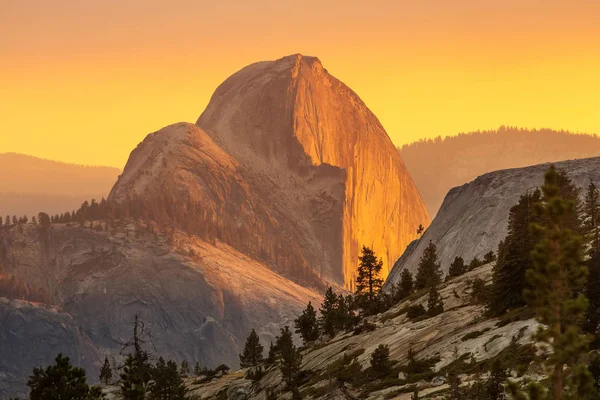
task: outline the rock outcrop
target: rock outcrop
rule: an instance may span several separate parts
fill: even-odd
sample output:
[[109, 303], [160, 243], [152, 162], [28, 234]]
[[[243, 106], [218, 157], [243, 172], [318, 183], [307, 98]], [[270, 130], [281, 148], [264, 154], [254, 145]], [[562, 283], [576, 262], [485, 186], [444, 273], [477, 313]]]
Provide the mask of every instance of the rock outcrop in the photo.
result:
[[0, 299], [0, 374], [7, 383], [0, 396], [24, 392], [27, 376], [34, 366], [51, 364], [58, 351], [70, 355], [74, 363], [85, 367], [92, 382], [96, 380], [98, 371], [106, 355], [120, 362], [121, 345], [131, 339], [134, 317], [138, 315], [152, 336], [145, 338], [148, 351], [178, 361], [187, 360], [192, 366], [197, 360], [209, 368], [224, 363], [234, 367], [238, 365], [238, 356], [251, 329], [256, 329], [264, 346], [268, 347], [283, 325], [293, 325], [293, 321], [309, 301], [318, 302], [320, 295], [283, 278], [262, 264], [221, 243], [208, 243], [178, 232], [171, 236], [149, 234], [145, 228], [128, 224], [124, 229], [111, 232], [64, 225], [52, 225], [42, 241], [38, 225], [27, 224], [2, 230], [0, 245], [6, 252], [0, 265], [5, 275], [17, 277], [34, 288], [43, 288], [51, 294], [53, 306], [34, 305]]
[[[437, 247], [443, 271], [447, 272], [450, 264], [456, 255], [463, 257], [467, 263], [476, 256], [482, 259], [484, 254], [491, 250], [496, 252], [498, 244], [507, 234], [508, 213], [511, 207], [516, 204], [521, 195], [542, 185], [545, 172], [551, 164], [541, 164], [535, 166], [497, 171], [483, 175], [471, 182], [449, 191], [438, 213], [430, 226], [419, 240], [413, 241], [396, 263], [386, 282], [385, 287], [400, 280], [401, 269], [407, 268], [414, 272], [417, 268], [420, 257], [431, 240]], [[560, 162], [555, 164], [558, 169], [567, 173], [577, 186], [584, 189], [591, 181], [600, 186], [600, 157]]]
[[419, 224], [428, 225], [429, 218], [419, 194], [398, 153], [380, 123], [355, 93], [327, 72], [317, 58], [294, 55], [275, 61], [252, 64], [227, 79], [215, 92], [208, 106], [194, 127], [188, 124], [176, 124], [151, 135], [133, 152], [122, 175], [110, 195], [110, 199], [121, 201], [132, 196], [151, 196], [167, 188], [175, 204], [189, 211], [191, 203], [200, 208], [200, 213], [207, 216], [206, 225], [218, 225], [215, 235], [251, 257], [264, 259], [277, 270], [293, 273], [296, 268], [310, 268], [324, 278], [352, 287], [360, 246], [371, 246], [383, 258], [386, 276], [391, 264], [414, 237]]

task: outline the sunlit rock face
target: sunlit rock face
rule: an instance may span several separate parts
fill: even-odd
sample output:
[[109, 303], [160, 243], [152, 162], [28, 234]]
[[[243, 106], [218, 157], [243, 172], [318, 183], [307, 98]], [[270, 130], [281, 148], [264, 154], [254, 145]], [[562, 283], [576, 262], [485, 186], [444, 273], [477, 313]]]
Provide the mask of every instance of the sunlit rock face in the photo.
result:
[[[397, 261], [385, 284], [386, 288], [399, 281], [402, 269], [406, 268], [414, 273], [417, 269], [420, 258], [430, 241], [436, 244], [443, 272], [447, 272], [451, 263], [456, 256], [462, 256], [467, 264], [475, 257], [483, 259], [484, 254], [491, 250], [497, 253], [498, 243], [506, 237], [509, 209], [518, 202], [520, 196], [541, 186], [544, 180], [544, 174], [551, 164], [541, 164], [523, 168], [506, 169], [485, 174], [472, 181], [449, 191], [437, 215], [421, 239], [410, 244], [405, 253]], [[560, 162], [554, 164], [559, 171], [564, 171], [582, 191], [592, 182], [600, 186], [600, 157]]]
[[[416, 235], [418, 224], [429, 225], [429, 216], [418, 192], [399, 155], [379, 121], [354, 92], [326, 71], [317, 58], [293, 55], [271, 62], [261, 62], [248, 66], [227, 79], [216, 91], [197, 124], [256, 181], [267, 180], [269, 184], [269, 208], [273, 198], [282, 200], [280, 209], [295, 224], [306, 225], [292, 242], [309, 243], [299, 250], [309, 265], [350, 288], [353, 284], [360, 247], [364, 245], [370, 246], [383, 258], [385, 276], [392, 264]], [[306, 175], [327, 165], [330, 181], [311, 182]], [[342, 183], [341, 189], [331, 190], [338, 183]]]

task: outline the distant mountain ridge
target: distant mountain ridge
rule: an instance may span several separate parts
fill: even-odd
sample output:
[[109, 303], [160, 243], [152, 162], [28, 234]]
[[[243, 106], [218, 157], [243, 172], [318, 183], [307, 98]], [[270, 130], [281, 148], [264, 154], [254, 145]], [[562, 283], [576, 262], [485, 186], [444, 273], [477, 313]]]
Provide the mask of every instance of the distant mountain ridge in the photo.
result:
[[17, 153], [0, 153], [0, 172], [3, 176], [0, 180], [0, 216], [7, 214], [21, 216], [25, 214], [31, 216], [43, 211], [53, 214], [78, 208], [83, 201], [95, 198], [99, 200], [103, 197], [107, 197], [111, 188], [117, 180], [120, 170], [114, 167], [96, 166], [86, 166], [55, 161]]
[[501, 126], [496, 130], [465, 133], [443, 138], [425, 139], [402, 146], [399, 151], [422, 196], [431, 216], [435, 216], [446, 194], [451, 188], [462, 185], [486, 173], [503, 169], [524, 167], [544, 163], [600, 156], [600, 140], [599, 136], [546, 129], [532, 130]]

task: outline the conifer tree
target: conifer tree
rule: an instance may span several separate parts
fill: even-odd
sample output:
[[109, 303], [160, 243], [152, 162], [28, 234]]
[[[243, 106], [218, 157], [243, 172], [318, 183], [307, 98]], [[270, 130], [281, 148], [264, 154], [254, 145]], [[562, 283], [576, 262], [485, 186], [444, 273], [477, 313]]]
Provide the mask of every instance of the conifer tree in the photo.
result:
[[464, 260], [462, 257], [457, 256], [451, 264], [449, 268], [448, 275], [450, 277], [454, 277], [459, 276], [465, 273], [467, 268], [466, 267]]
[[583, 316], [588, 304], [587, 300], [581, 292], [587, 275], [587, 270], [582, 261], [583, 255], [582, 240], [572, 228], [577, 228], [573, 223], [572, 216], [577, 203], [566, 195], [563, 187], [558, 184], [564, 180], [552, 165], [546, 173], [543, 190], [543, 202], [537, 205], [537, 209], [544, 223], [535, 225], [533, 230], [538, 240], [532, 254], [533, 266], [526, 273], [528, 285], [526, 297], [530, 305], [535, 308], [538, 321], [542, 324], [535, 338], [548, 351], [544, 363], [549, 375], [547, 388], [538, 383], [532, 383], [527, 386], [526, 391], [520, 391], [516, 384], [511, 383], [510, 389], [516, 399], [550, 399], [554, 400], [573, 399], [595, 399], [598, 395], [594, 387], [594, 382], [587, 365], [583, 364], [581, 358], [587, 351], [589, 339], [581, 333], [578, 322]]
[[28, 379], [27, 385], [30, 389], [29, 400], [79, 400], [84, 399], [89, 400], [102, 398], [102, 392], [96, 388], [90, 388], [86, 382], [86, 374], [84, 369], [72, 366], [68, 357], [64, 357], [60, 353], [55, 359], [55, 364], [44, 368], [34, 368], [32, 375]]
[[322, 333], [329, 336], [333, 337], [336, 332], [336, 322], [338, 306], [338, 297], [334, 292], [332, 287], [329, 287], [325, 294], [323, 302], [320, 309], [319, 326]]
[[361, 255], [359, 258], [360, 261], [357, 273], [358, 273], [356, 280], [356, 293], [362, 300], [362, 306], [365, 311], [370, 312], [376, 308], [376, 298], [380, 291], [383, 284], [383, 279], [381, 279], [379, 275], [383, 265], [382, 260], [379, 260], [371, 249], [363, 246]]
[[244, 349], [242, 353], [239, 357], [242, 368], [255, 367], [263, 361], [263, 347], [260, 343], [259, 337], [253, 328], [246, 341]]
[[189, 374], [189, 365], [186, 359], [181, 362], [180, 369], [180, 373], [182, 377], [187, 377]]
[[314, 341], [318, 339], [319, 335], [317, 316], [316, 311], [313, 306], [311, 302], [309, 302], [306, 308], [302, 313], [295, 321], [295, 332], [301, 336], [305, 344]]
[[373, 352], [371, 355], [370, 362], [371, 368], [377, 377], [381, 378], [385, 377], [390, 374], [392, 367], [389, 357], [389, 347], [386, 345], [380, 344]]
[[458, 375], [455, 371], [450, 371], [448, 374], [448, 383], [450, 387], [449, 391], [445, 397], [446, 400], [463, 400], [463, 395], [460, 387], [461, 381], [460, 377]]
[[600, 253], [600, 192], [594, 183], [590, 183], [586, 192], [584, 200], [583, 211], [584, 220], [583, 221], [583, 231], [587, 236], [590, 243], [590, 254], [596, 253]]
[[486, 383], [486, 390], [489, 400], [499, 400], [503, 398], [504, 392], [504, 385], [506, 381], [507, 377], [506, 370], [502, 365], [500, 360], [496, 359], [492, 364], [490, 371], [490, 375]]
[[298, 375], [300, 371], [302, 359], [300, 351], [294, 346], [291, 332], [288, 326], [285, 326], [281, 331], [281, 335], [277, 338], [276, 347], [281, 357], [281, 362], [280, 367], [283, 377], [284, 382], [291, 388], [296, 387]]
[[484, 255], [484, 259], [483, 262], [484, 264], [488, 264], [496, 260], [496, 256], [493, 251], [490, 251]]
[[444, 312], [444, 306], [443, 301], [437, 289], [437, 285], [431, 285], [428, 298], [428, 308], [427, 312], [430, 317], [436, 316]]
[[184, 398], [186, 389], [183, 381], [181, 371], [178, 370], [177, 364], [173, 361], [166, 362], [161, 356], [152, 370], [152, 380], [148, 389], [148, 398], [151, 400], [183, 400]]
[[500, 315], [509, 309], [521, 307], [526, 304], [523, 294], [525, 287], [525, 272], [531, 267], [532, 263], [530, 255], [535, 244], [535, 238], [529, 227], [532, 224], [541, 222], [540, 218], [534, 210], [535, 204], [541, 201], [542, 195], [538, 189], [532, 192], [521, 196], [518, 203], [509, 210], [508, 233], [506, 237], [498, 246], [498, 259], [492, 273], [492, 282], [489, 309], [493, 315]]
[[273, 365], [277, 360], [277, 351], [275, 346], [272, 341], [271, 343], [270, 341], [270, 345], [267, 358], [266, 360], [266, 364], [271, 365]]
[[150, 381], [151, 373], [151, 367], [149, 366], [147, 354], [144, 351], [136, 354], [128, 354], [125, 360], [121, 377], [121, 392], [124, 400], [144, 400], [146, 396], [148, 382]]
[[111, 380], [112, 380], [112, 370], [111, 366], [107, 357], [105, 357], [104, 363], [100, 371], [99, 380], [106, 385], [109, 385]]
[[404, 299], [410, 296], [413, 292], [413, 279], [412, 275], [409, 270], [405, 268], [402, 271], [400, 277], [400, 281], [398, 285], [397, 297], [399, 301], [400, 300]]
[[202, 367], [201, 367], [199, 362], [196, 362], [195, 364], [194, 371], [194, 375], [197, 376], [201, 375], [202, 371]]
[[438, 284], [441, 282], [441, 274], [440, 265], [438, 260], [437, 249], [434, 243], [430, 241], [421, 258], [418, 267], [415, 283], [415, 290], [422, 290]]

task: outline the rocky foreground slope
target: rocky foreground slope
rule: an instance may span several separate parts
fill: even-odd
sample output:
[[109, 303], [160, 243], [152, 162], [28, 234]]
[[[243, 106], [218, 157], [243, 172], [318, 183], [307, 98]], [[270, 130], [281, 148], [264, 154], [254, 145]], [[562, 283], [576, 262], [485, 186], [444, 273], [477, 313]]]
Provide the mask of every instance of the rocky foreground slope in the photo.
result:
[[151, 197], [163, 192], [172, 205], [187, 213], [194, 209], [205, 217], [205, 222], [217, 237], [248, 255], [265, 260], [290, 274], [303, 266], [311, 268], [320, 275], [352, 288], [357, 258], [362, 245], [370, 246], [383, 258], [386, 276], [392, 263], [416, 235], [418, 224], [428, 225], [429, 217], [421, 198], [399, 155], [379, 121], [352, 90], [328, 73], [317, 58], [293, 55], [274, 61], [254, 63], [234, 74], [218, 87], [196, 125], [177, 124], [150, 135], [133, 151], [121, 177], [111, 192], [110, 199], [120, 201], [132, 197]]
[[[516, 204], [521, 195], [538, 187], [543, 183], [544, 174], [550, 164], [542, 164], [534, 166], [497, 171], [483, 175], [471, 182], [449, 191], [440, 210], [430, 226], [419, 240], [413, 241], [396, 263], [386, 282], [386, 287], [399, 281], [401, 270], [407, 268], [414, 273], [424, 250], [431, 240], [437, 247], [442, 270], [447, 273], [450, 264], [456, 256], [462, 256], [467, 263], [475, 257], [482, 259], [484, 254], [491, 250], [496, 252], [499, 243], [507, 234], [508, 213], [511, 207]], [[565, 171], [577, 186], [584, 189], [591, 181], [600, 186], [600, 157], [554, 163], [559, 171]]]
[[[485, 362], [506, 355], [507, 349], [511, 343], [522, 345], [530, 343], [538, 324], [533, 320], [507, 321], [485, 318], [483, 306], [473, 302], [472, 283], [474, 279], [490, 280], [492, 265], [488, 264], [464, 275], [444, 283], [439, 289], [447, 311], [435, 317], [411, 321], [407, 316], [407, 306], [421, 304], [426, 305], [427, 295], [423, 293], [400, 303], [385, 313], [368, 318], [373, 328], [359, 333], [348, 332], [327, 340], [310, 345], [303, 352], [302, 368], [308, 375], [300, 389], [304, 399], [395, 399], [410, 400], [414, 386], [418, 388], [422, 397], [432, 398], [448, 389], [444, 381], [449, 365], [463, 365], [462, 381], [466, 386], [476, 378], [469, 370], [469, 366], [480, 365], [490, 367]], [[291, 399], [291, 394], [285, 391], [279, 367], [273, 366], [268, 368], [265, 376], [255, 383], [245, 377], [245, 371], [238, 371], [203, 383], [201, 378], [190, 378], [187, 382], [190, 396], [199, 399], [251, 399], [264, 400], [268, 391], [276, 392], [278, 399]], [[414, 351], [418, 360], [435, 359], [431, 374], [414, 377], [398, 372], [398, 378], [368, 381], [360, 387], [354, 387], [348, 383], [343, 384], [338, 381], [340, 363], [344, 356], [357, 359], [363, 370], [354, 376], [363, 375], [369, 366], [371, 354], [379, 344], [389, 345], [390, 357], [395, 369], [407, 364], [409, 348]], [[527, 360], [523, 368], [531, 374], [534, 369]], [[517, 369], [517, 362], [510, 366]], [[108, 392], [117, 393], [109, 387]]]
[[147, 344], [156, 353], [177, 361], [187, 360], [191, 364], [197, 361], [212, 367], [222, 363], [237, 366], [240, 348], [251, 329], [257, 329], [265, 346], [274, 338], [283, 324], [289, 324], [309, 301], [315, 301], [320, 295], [283, 278], [267, 267], [218, 242], [209, 244], [199, 239], [178, 233], [169, 236], [149, 233], [145, 228], [132, 224], [116, 231], [100, 231], [76, 225], [52, 225], [41, 241], [39, 226], [29, 224], [2, 230], [0, 236], [2, 277], [16, 277], [34, 289], [49, 293], [51, 305], [0, 299], [0, 397], [23, 395], [27, 376], [34, 366], [49, 364], [59, 351], [69, 355], [76, 365], [84, 366], [93, 381], [106, 355], [119, 363], [122, 344], [131, 339], [134, 318], [137, 314], [151, 334]]

